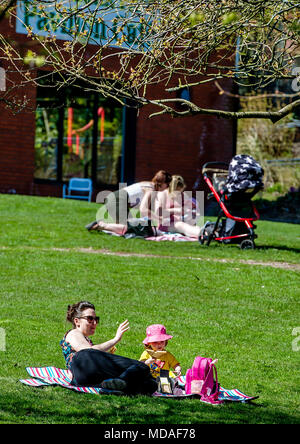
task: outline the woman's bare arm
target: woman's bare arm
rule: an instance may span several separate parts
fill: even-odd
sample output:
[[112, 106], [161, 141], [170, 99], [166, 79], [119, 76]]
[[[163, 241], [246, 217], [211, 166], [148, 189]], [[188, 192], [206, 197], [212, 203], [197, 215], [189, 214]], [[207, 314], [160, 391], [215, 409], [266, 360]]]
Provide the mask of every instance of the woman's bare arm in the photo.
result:
[[155, 209], [157, 197], [160, 193], [156, 191], [147, 191], [144, 196], [141, 203], [140, 208], [140, 213], [141, 217], [146, 217], [152, 221], [157, 221], [158, 219]]
[[128, 320], [127, 320], [120, 324], [117, 330], [115, 337], [112, 339], [103, 343], [94, 345], [92, 346], [81, 332], [75, 329], [70, 331], [67, 336], [66, 339], [70, 344], [75, 351], [78, 352], [81, 350], [91, 348], [102, 351], [108, 351], [116, 344], [121, 340], [124, 333], [130, 328]]
[[122, 323], [119, 326], [117, 330], [116, 334], [114, 338], [101, 344], [95, 345], [92, 348], [102, 351], [108, 351], [119, 342], [120, 342], [124, 333], [130, 328], [129, 325], [129, 321], [127, 320]]
[[150, 190], [148, 191], [146, 191], [142, 199], [140, 206], [140, 213], [141, 217], [147, 217], [150, 219], [151, 214], [150, 205], [151, 199], [151, 195], [152, 191]]

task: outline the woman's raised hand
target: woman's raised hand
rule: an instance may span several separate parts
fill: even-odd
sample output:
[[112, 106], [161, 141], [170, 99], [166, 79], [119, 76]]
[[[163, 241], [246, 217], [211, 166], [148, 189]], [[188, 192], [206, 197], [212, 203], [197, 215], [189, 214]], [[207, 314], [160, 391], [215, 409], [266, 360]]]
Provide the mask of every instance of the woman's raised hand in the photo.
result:
[[128, 330], [129, 330], [130, 326], [129, 327], [129, 322], [130, 321], [126, 320], [124, 322], [120, 324], [117, 330], [115, 338], [118, 342], [120, 341], [124, 333]]

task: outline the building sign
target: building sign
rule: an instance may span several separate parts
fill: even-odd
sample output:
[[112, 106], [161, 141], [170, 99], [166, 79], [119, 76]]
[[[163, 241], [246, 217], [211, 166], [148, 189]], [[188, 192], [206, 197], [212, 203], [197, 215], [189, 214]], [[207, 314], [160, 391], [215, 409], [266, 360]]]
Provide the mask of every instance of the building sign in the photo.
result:
[[115, 46], [126, 48], [132, 47], [145, 33], [146, 26], [144, 17], [140, 16], [129, 8], [124, 6], [127, 3], [120, 0], [98, 1], [77, 0], [73, 1], [68, 0], [43, 2], [38, 2], [30, 0], [17, 1], [17, 10], [16, 33], [27, 34], [42, 37], [52, 37], [63, 40], [76, 40], [80, 43], [84, 44], [88, 42], [89, 44]]

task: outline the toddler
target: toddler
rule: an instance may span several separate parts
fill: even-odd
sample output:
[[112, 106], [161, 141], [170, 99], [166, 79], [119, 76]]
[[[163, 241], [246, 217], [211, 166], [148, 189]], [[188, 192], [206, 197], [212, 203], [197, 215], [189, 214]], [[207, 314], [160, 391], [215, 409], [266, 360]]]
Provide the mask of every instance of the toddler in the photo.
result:
[[146, 332], [146, 337], [143, 342], [146, 348], [143, 352], [139, 360], [143, 362], [150, 367], [151, 374], [155, 379], [160, 376], [160, 371], [173, 369], [176, 376], [181, 376], [181, 367], [177, 359], [169, 352], [165, 350], [169, 339], [171, 339], [173, 336], [167, 334], [165, 326], [160, 324], [155, 324], [147, 327]]

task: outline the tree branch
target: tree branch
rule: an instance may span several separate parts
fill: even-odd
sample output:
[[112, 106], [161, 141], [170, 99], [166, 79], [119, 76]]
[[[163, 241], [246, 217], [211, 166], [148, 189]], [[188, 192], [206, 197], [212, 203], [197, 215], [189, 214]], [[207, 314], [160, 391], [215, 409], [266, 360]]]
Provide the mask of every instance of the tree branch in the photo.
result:
[[4, 7], [1, 11], [0, 14], [0, 23], [3, 18], [4, 18], [7, 11], [16, 4], [17, 0], [11, 0], [7, 1], [3, 0], [5, 1], [0, 1], [0, 5], [1, 7], [3, 2], [5, 6]]
[[[287, 115], [299, 108], [300, 108], [300, 99], [293, 102], [276, 111], [242, 111], [236, 112], [202, 108], [184, 99], [165, 99], [163, 100], [149, 100], [147, 103], [160, 107], [161, 111], [153, 113], [149, 116], [150, 118], [164, 114], [169, 114], [173, 117], [178, 117], [198, 115], [208, 115], [220, 118], [230, 119], [234, 120], [238, 119], [253, 118], [268, 119], [275, 123]], [[188, 108], [183, 111], [179, 111], [168, 105], [177, 103]]]
[[220, 84], [216, 81], [214, 83], [218, 90], [219, 90], [220, 94], [224, 94], [228, 96], [229, 97], [241, 99], [254, 100], [258, 100], [262, 98], [293, 98], [298, 97], [300, 96], [300, 92], [299, 92], [292, 94], [285, 93], [278, 91], [274, 93], [259, 94], [251, 96], [252, 95], [246, 95], [248, 96], [243, 95], [230, 93], [230, 92], [223, 89]]

